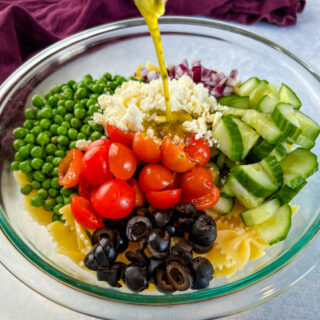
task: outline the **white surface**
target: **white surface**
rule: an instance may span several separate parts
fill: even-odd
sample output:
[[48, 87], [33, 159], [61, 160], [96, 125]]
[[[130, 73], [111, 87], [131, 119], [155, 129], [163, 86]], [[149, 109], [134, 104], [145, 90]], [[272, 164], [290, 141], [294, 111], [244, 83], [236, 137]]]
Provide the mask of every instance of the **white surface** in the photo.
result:
[[[71, 311], [52, 302], [44, 298], [21, 283], [0, 265], [0, 281], [1, 285], [0, 306], [0, 320], [22, 319], [20, 320], [29, 319], [37, 320], [39, 319], [54, 320], [66, 319], [89, 320], [94, 318], [90, 317]], [[286, 319], [294, 320], [303, 319], [308, 320], [319, 318], [320, 308], [318, 301], [320, 290], [319, 267], [293, 288], [282, 295], [252, 310], [228, 318], [228, 320], [240, 320], [253, 319], [257, 320], [270, 319], [275, 319], [279, 320]], [[263, 23], [245, 28], [276, 41], [300, 57], [314, 67], [316, 71], [320, 72], [320, 22], [319, 17], [320, 11], [320, 7], [316, 0], [308, 1], [304, 12], [299, 17], [298, 25], [285, 28], [281, 28]]]

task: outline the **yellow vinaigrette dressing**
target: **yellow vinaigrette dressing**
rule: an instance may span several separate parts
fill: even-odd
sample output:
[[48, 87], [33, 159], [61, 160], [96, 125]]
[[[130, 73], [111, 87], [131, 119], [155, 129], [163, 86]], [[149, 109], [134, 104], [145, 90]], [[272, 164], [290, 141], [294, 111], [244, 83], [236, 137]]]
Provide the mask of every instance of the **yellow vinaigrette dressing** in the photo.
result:
[[166, 106], [166, 113], [167, 119], [169, 122], [172, 118], [170, 103], [169, 86], [168, 75], [164, 59], [163, 51], [160, 33], [158, 23], [158, 18], [164, 14], [165, 10], [165, 4], [167, 0], [135, 0], [135, 3], [142, 16], [143, 16], [148, 27], [150, 33], [153, 40], [157, 56], [162, 80], [165, 100]]

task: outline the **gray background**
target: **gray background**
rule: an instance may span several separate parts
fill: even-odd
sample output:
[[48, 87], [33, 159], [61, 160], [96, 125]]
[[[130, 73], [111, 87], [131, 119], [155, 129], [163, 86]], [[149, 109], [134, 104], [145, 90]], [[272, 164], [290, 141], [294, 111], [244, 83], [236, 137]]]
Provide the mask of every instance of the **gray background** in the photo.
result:
[[[73, 320], [91, 320], [96, 319], [64, 308], [44, 298], [21, 283], [0, 265], [0, 285], [1, 289], [0, 300], [0, 320], [14, 319], [53, 320], [60, 320], [64, 319]], [[246, 312], [226, 318], [228, 320], [245, 320], [249, 319], [260, 320], [266, 319], [271, 320], [275, 319], [306, 320], [320, 319], [320, 287], [319, 266], [295, 286], [280, 296], [266, 303]], [[264, 23], [260, 23], [254, 26], [243, 27], [277, 42], [291, 51], [300, 57], [320, 73], [320, 4], [318, 0], [308, 1], [304, 12], [299, 17], [297, 26], [282, 28]]]

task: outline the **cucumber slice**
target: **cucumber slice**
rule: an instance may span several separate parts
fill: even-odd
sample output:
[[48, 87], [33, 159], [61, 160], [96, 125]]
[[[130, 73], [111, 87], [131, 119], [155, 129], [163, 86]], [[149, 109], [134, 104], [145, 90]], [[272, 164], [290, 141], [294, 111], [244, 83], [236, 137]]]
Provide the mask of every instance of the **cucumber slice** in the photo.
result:
[[252, 91], [260, 84], [260, 80], [259, 79], [255, 77], [251, 77], [243, 83], [240, 87], [236, 89], [236, 93], [240, 96], [249, 96]]
[[252, 194], [257, 197], [265, 198], [269, 196], [277, 190], [278, 188], [272, 181], [259, 163], [254, 164], [237, 166], [231, 169], [231, 172], [242, 185], [245, 188]]
[[286, 157], [288, 152], [286, 150], [282, 144], [280, 144], [278, 145], [274, 148], [270, 154], [270, 156], [274, 156], [278, 161], [280, 161], [285, 157]]
[[263, 140], [251, 150], [248, 156], [248, 159], [252, 162], [258, 162], [263, 159], [267, 157], [276, 147], [276, 145], [271, 144], [265, 140]]
[[225, 182], [223, 186], [220, 190], [220, 195], [224, 197], [235, 197], [235, 195], [231, 189], [230, 184], [231, 186], [231, 179], [233, 177], [229, 177]]
[[302, 148], [297, 148], [286, 156], [285, 158], [280, 161], [280, 165], [283, 171], [284, 183], [288, 185], [289, 187], [294, 188], [298, 187], [303, 181], [317, 171], [318, 167], [317, 156], [310, 151], [306, 149]]
[[249, 97], [247, 96], [242, 96], [232, 95], [228, 95], [230, 96], [226, 96], [219, 99], [218, 102], [220, 105], [227, 106], [235, 108], [247, 109], [249, 106]]
[[239, 165], [241, 163], [238, 161], [232, 161], [226, 157], [224, 163], [226, 167], [230, 169], [234, 167]]
[[291, 188], [287, 185], [286, 184], [281, 187], [279, 191], [274, 194], [274, 197], [280, 200], [281, 204], [285, 204], [290, 202], [300, 191], [306, 184], [307, 182], [305, 178], [301, 184], [295, 188]]
[[272, 113], [277, 103], [278, 105], [279, 101], [279, 100], [272, 97], [268, 95], [264, 95], [259, 101], [257, 107], [257, 111], [264, 113]]
[[247, 210], [241, 213], [240, 215], [245, 225], [245, 226], [249, 227], [257, 225], [271, 218], [276, 211], [280, 208], [280, 201], [277, 199], [273, 199], [264, 203], [258, 207], [256, 208]]
[[259, 134], [253, 129], [249, 126], [239, 119], [232, 117], [233, 120], [237, 125], [240, 131], [241, 136], [243, 144], [243, 150], [241, 158], [241, 160], [245, 159], [249, 152], [254, 146], [257, 142], [259, 138]]
[[312, 149], [315, 145], [315, 141], [301, 134], [294, 142], [296, 144], [306, 149]]
[[245, 113], [246, 109], [234, 108], [230, 107], [226, 107], [223, 109], [219, 109], [219, 113], [220, 112], [225, 116], [231, 116], [241, 118]]
[[253, 128], [267, 141], [272, 144], [277, 144], [284, 140], [286, 136], [283, 133], [273, 121], [271, 115], [267, 114], [261, 113], [255, 110], [247, 110], [242, 118], [244, 122]]
[[312, 140], [316, 140], [320, 132], [320, 128], [318, 124], [306, 115], [303, 113], [299, 111], [297, 111], [296, 113], [295, 111], [295, 116], [298, 121], [300, 125], [302, 130], [302, 134]]
[[280, 101], [279, 88], [277, 85], [273, 84], [269, 84], [265, 90], [264, 90], [263, 94], [266, 95], [270, 96], [270, 97], [275, 99], [279, 101]]
[[283, 172], [279, 162], [274, 156], [268, 156], [267, 158], [263, 159], [260, 163], [265, 172], [269, 177], [275, 186], [279, 187], [282, 186], [283, 182]]
[[275, 123], [285, 135], [295, 140], [301, 133], [301, 127], [299, 121], [296, 119], [295, 114], [296, 113], [292, 105], [283, 103], [278, 103], [275, 107], [272, 113], [272, 118]]
[[254, 227], [256, 231], [261, 237], [264, 241], [271, 245], [283, 240], [287, 237], [291, 226], [291, 218], [292, 212], [291, 207], [287, 204], [285, 204], [276, 211], [271, 218], [258, 225]]
[[230, 176], [228, 184], [231, 190], [242, 204], [247, 208], [254, 208], [259, 206], [264, 200], [264, 198], [262, 198], [256, 197], [252, 194], [245, 188], [242, 185], [234, 176]]
[[214, 127], [212, 131], [212, 135], [217, 141], [219, 147], [217, 148], [220, 150], [226, 155], [228, 156], [230, 160], [236, 161], [241, 159], [243, 151], [243, 145], [240, 132], [238, 127], [236, 123], [231, 119], [233, 118], [229, 117], [222, 117], [219, 121]]
[[235, 202], [235, 201], [233, 198], [220, 196], [220, 197], [217, 203], [211, 209], [220, 214], [221, 215], [226, 215], [231, 212], [234, 206]]
[[256, 88], [250, 93], [249, 98], [249, 106], [252, 108], [256, 108], [259, 101], [264, 94], [264, 92], [266, 89], [268, 85], [268, 83], [266, 80], [262, 80]]
[[301, 102], [297, 96], [292, 90], [292, 89], [287, 86], [286, 84], [282, 83], [279, 94], [280, 94], [280, 102], [287, 103], [292, 105], [294, 109], [298, 110], [301, 106]]
[[213, 184], [215, 185], [219, 185], [220, 181], [220, 175], [219, 170], [217, 166], [217, 165], [210, 161], [206, 166], [210, 171], [212, 173], [213, 179]]
[[217, 158], [216, 164], [219, 169], [222, 169], [224, 165], [226, 157], [226, 155], [224, 153], [220, 152]]

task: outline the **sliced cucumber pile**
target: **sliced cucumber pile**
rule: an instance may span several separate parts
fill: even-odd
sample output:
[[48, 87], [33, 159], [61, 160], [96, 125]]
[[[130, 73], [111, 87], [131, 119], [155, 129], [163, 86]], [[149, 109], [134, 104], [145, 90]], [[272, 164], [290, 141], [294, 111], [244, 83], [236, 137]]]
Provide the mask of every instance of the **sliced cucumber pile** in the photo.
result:
[[267, 243], [272, 244], [282, 240], [287, 236], [291, 223], [291, 209], [289, 203], [307, 183], [306, 179], [318, 170], [317, 156], [310, 151], [320, 133], [320, 126], [309, 117], [299, 110], [301, 106], [301, 102], [295, 93], [286, 84], [282, 84], [280, 88], [256, 77], [252, 77], [246, 81], [239, 87], [234, 89], [234, 94], [220, 99], [219, 103], [224, 106], [218, 111], [224, 114], [212, 130], [219, 154], [214, 159], [221, 175], [220, 191], [221, 195], [220, 201], [213, 207], [214, 211], [222, 215], [228, 214], [232, 210], [235, 198], [247, 208], [241, 215], [245, 225], [249, 227], [254, 227], [256, 231]]

